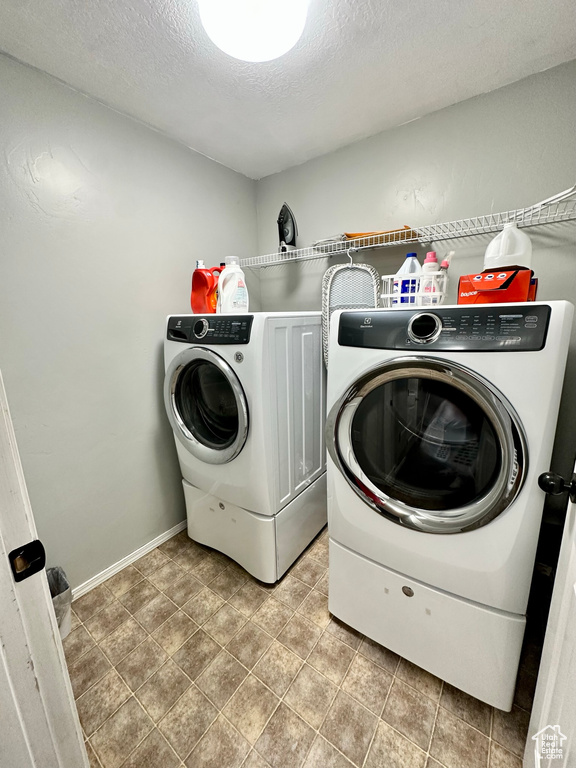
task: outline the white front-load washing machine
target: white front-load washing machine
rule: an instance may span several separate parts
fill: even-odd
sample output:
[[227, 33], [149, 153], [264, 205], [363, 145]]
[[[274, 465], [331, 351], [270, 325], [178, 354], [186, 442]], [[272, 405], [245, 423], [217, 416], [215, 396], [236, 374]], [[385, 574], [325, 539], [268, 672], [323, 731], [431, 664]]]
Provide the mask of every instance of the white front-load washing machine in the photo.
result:
[[188, 315], [168, 316], [164, 346], [165, 356], [164, 398], [167, 415], [173, 428], [184, 488], [190, 538], [227, 554], [255, 577], [267, 583], [275, 583], [326, 523], [326, 475], [324, 443], [325, 383], [321, 349], [321, 313], [262, 313], [242, 315]]
[[329, 354], [326, 437], [328, 450], [328, 523], [330, 542], [329, 608], [333, 614], [377, 642], [473, 696], [505, 711], [511, 708], [525, 624], [525, 617], [544, 499], [536, 479], [549, 469], [573, 314], [572, 304], [557, 301], [546, 303], [459, 306], [344, 312], [333, 315]]

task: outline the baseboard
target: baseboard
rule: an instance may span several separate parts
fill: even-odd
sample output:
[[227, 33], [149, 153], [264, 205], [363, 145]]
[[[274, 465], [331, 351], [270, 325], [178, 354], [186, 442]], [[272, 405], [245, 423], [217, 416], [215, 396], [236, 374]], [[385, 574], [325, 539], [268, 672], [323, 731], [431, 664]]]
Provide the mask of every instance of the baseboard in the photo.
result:
[[187, 524], [186, 519], [175, 526], [120, 560], [85, 582], [80, 585], [72, 591], [73, 600], [78, 598], [85, 594], [105, 581], [158, 546], [186, 528]]

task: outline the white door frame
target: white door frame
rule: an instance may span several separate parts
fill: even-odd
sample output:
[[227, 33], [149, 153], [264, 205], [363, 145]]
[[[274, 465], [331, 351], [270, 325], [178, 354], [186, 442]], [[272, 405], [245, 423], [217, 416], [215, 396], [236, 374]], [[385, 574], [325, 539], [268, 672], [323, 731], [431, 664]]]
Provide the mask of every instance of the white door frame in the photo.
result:
[[10, 552], [38, 538], [17, 447], [2, 378], [0, 373], [0, 684], [0, 746], [2, 766], [17, 766], [21, 768], [89, 768], [88, 761], [47, 581], [44, 569], [17, 583], [14, 579], [8, 556]]

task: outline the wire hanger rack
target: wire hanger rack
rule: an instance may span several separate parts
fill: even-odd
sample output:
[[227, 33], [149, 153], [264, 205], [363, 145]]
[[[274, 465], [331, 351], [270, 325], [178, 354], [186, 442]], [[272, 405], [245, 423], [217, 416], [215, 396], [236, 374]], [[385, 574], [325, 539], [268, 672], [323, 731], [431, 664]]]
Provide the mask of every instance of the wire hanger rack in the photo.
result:
[[532, 227], [566, 221], [576, 220], [576, 185], [568, 189], [527, 208], [503, 212], [414, 228], [407, 227], [390, 232], [369, 234], [362, 237], [348, 238], [344, 235], [324, 241], [319, 241], [311, 246], [304, 248], [244, 258], [240, 262], [242, 267], [256, 268], [322, 258], [359, 250], [419, 243], [426, 244], [439, 241], [454, 239], [495, 232], [501, 230], [505, 223], [514, 221], [520, 227]]

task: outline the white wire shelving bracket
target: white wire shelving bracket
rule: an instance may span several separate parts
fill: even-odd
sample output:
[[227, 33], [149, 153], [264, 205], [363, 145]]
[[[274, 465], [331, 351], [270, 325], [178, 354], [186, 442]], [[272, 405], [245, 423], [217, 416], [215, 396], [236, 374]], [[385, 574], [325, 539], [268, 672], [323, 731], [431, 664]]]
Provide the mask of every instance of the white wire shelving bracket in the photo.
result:
[[363, 237], [348, 238], [344, 235], [327, 241], [320, 241], [308, 247], [284, 252], [280, 252], [241, 259], [240, 263], [241, 267], [256, 268], [284, 264], [322, 258], [361, 250], [419, 243], [426, 244], [439, 241], [461, 238], [500, 231], [505, 223], [513, 221], [520, 227], [532, 227], [560, 222], [576, 220], [576, 185], [567, 190], [527, 208], [492, 214], [449, 222], [368, 235]]

